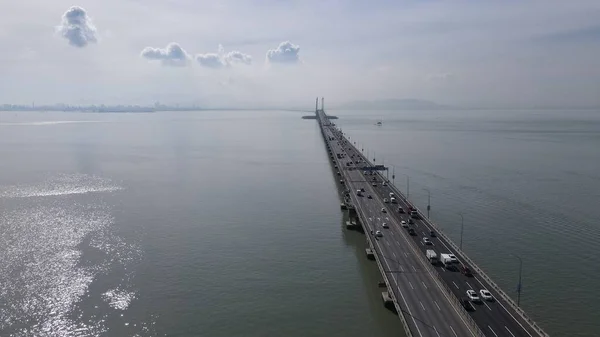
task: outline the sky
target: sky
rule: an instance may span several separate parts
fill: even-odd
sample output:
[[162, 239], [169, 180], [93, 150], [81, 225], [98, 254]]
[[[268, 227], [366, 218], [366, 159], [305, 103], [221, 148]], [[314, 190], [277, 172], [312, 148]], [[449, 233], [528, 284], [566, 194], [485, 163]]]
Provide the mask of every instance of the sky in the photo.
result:
[[600, 106], [600, 1], [596, 0], [496, 0], [457, 0], [453, 1], [417, 0], [287, 0], [101, 0], [4, 0], [0, 5], [0, 103], [35, 104], [152, 104], [157, 101], [167, 104], [197, 104], [207, 106], [313, 106], [315, 96], [322, 96], [332, 105], [357, 100], [417, 98], [457, 106]]

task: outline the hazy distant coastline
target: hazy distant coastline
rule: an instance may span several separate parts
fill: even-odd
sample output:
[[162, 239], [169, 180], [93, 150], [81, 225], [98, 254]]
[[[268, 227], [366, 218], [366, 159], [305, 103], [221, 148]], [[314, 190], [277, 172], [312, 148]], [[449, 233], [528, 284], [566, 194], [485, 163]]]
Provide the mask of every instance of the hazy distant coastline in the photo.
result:
[[358, 110], [368, 109], [371, 110], [401, 110], [405, 109], [416, 110], [425, 110], [448, 109], [452, 109], [453, 107], [436, 103], [432, 101], [416, 99], [386, 99], [382, 100], [376, 100], [372, 101], [360, 100], [349, 102], [338, 106], [337, 109]]

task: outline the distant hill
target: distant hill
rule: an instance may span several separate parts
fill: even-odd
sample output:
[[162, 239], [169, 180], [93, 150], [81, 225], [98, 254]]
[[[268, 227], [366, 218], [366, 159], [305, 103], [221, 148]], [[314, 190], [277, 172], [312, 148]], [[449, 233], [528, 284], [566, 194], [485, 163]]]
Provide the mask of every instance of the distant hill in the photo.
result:
[[397, 110], [401, 109], [422, 110], [449, 109], [449, 106], [441, 105], [431, 101], [415, 99], [385, 99], [387, 100], [364, 101], [354, 101], [346, 103], [336, 107], [336, 108], [341, 109], [358, 110], [358, 109], [381, 110]]

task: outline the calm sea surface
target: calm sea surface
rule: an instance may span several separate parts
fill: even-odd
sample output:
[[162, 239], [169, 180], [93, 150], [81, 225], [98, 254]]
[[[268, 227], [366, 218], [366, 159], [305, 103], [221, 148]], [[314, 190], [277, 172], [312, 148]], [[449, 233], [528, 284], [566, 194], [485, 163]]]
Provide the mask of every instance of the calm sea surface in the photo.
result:
[[[144, 114], [101, 114], [21, 112], [0, 112], [0, 336], [404, 336], [398, 319], [383, 308], [376, 282], [382, 280], [375, 265], [364, 257], [364, 236], [343, 229], [344, 216], [339, 209], [339, 195], [316, 121], [300, 119], [300, 113], [277, 111], [205, 111]], [[338, 125], [374, 159], [394, 168], [396, 186], [406, 192], [408, 179], [410, 198], [425, 209], [428, 189], [431, 194], [432, 218], [458, 243], [460, 235], [460, 211], [464, 214], [463, 249], [515, 299], [520, 255], [523, 261], [522, 307], [553, 336], [600, 336], [600, 303], [598, 253], [600, 242], [600, 111], [417, 111], [385, 112], [335, 111]]]

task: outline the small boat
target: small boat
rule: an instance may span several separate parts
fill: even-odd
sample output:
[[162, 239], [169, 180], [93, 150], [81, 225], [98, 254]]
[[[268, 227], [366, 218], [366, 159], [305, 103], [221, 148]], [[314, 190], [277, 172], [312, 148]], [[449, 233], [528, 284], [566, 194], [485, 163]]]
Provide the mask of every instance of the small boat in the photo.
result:
[[375, 124], [378, 126], [382, 126], [382, 121], [379, 121]]

